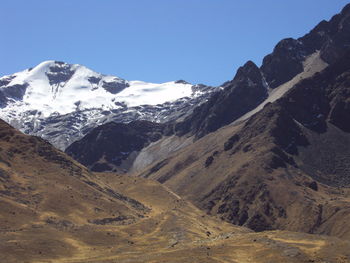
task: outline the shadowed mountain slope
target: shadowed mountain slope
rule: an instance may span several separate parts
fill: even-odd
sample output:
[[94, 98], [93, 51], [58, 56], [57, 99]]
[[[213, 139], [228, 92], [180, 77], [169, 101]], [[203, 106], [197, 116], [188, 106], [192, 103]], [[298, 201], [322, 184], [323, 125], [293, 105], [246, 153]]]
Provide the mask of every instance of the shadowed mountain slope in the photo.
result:
[[165, 125], [146, 121], [135, 121], [127, 124], [111, 122], [100, 126], [89, 133], [82, 139], [72, 144], [66, 149], [66, 153], [84, 165], [85, 165], [93, 171], [117, 171], [122, 172], [128, 170], [140, 150], [151, 143], [160, 139], [164, 131]]
[[278, 87], [291, 80], [296, 76], [305, 70], [304, 62], [309, 56], [318, 51], [320, 52], [320, 58], [325, 62], [329, 64], [333, 63], [343, 56], [350, 45], [350, 5], [346, 5], [340, 14], [335, 15], [330, 21], [323, 21], [307, 34], [299, 39], [288, 38], [281, 41], [276, 45], [272, 53], [265, 57], [260, 70], [253, 62], [248, 62], [238, 70], [235, 78], [231, 81], [223, 85], [224, 89], [213, 96], [205, 103], [195, 109], [193, 114], [186, 117], [184, 121], [176, 124], [175, 133], [181, 135], [188, 133], [194, 134], [197, 139], [234, 121], [257, 106], [268, 96], [267, 92]]
[[215, 133], [202, 138], [193, 144], [162, 161], [162, 165], [156, 165], [143, 172], [142, 176], [150, 177], [164, 183], [180, 195], [194, 201], [198, 206], [235, 224], [243, 225], [258, 231], [269, 229], [284, 229], [314, 233], [320, 233], [350, 238], [350, 229], [346, 223], [350, 216], [349, 190], [350, 182], [349, 172], [350, 156], [349, 110], [350, 86], [350, 53], [346, 53], [342, 58], [314, 77], [301, 81], [276, 102], [269, 103], [260, 111], [245, 122], [220, 129]]

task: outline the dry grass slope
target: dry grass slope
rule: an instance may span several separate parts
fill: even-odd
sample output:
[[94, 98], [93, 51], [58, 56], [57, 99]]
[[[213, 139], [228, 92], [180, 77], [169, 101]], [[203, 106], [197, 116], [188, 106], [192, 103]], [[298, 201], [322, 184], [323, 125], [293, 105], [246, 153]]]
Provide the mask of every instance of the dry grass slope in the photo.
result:
[[334, 238], [281, 231], [257, 233], [226, 223], [217, 218], [209, 216], [159, 183], [148, 179], [110, 174], [94, 174], [42, 140], [37, 138], [24, 135], [0, 121], [0, 227], [0, 262], [58, 262], [74, 263], [91, 262], [241, 262], [348, 262], [350, 257], [349, 252], [350, 242]]

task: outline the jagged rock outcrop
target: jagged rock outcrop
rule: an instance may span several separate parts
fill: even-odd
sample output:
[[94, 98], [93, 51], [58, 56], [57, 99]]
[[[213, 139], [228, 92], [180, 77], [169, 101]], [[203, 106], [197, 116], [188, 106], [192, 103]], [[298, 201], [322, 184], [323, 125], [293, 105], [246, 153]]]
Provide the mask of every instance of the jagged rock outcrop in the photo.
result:
[[293, 78], [294, 76], [303, 71], [303, 62], [307, 56], [320, 49], [320, 55], [323, 60], [330, 64], [334, 62], [344, 54], [344, 50], [350, 45], [350, 4], [343, 8], [340, 14], [335, 15], [329, 22], [325, 21], [320, 22], [314, 29], [304, 36], [297, 39], [288, 38], [281, 41], [277, 44], [272, 53], [266, 56], [263, 60], [261, 70], [270, 88], [275, 88]]
[[305, 52], [304, 47], [301, 41], [290, 38], [281, 41], [277, 44], [272, 53], [263, 58], [263, 63], [261, 69], [268, 84], [270, 88], [275, 88], [293, 78], [294, 76], [303, 71], [303, 65], [302, 63], [308, 54]]
[[176, 134], [180, 136], [190, 132], [199, 138], [224, 126], [230, 123], [249, 111], [253, 109], [263, 101], [268, 96], [266, 85], [259, 69], [252, 61], [248, 61], [245, 65], [239, 68], [233, 80], [223, 85], [223, 89], [215, 94], [205, 103], [194, 110], [192, 114], [183, 121], [176, 124], [174, 129]]

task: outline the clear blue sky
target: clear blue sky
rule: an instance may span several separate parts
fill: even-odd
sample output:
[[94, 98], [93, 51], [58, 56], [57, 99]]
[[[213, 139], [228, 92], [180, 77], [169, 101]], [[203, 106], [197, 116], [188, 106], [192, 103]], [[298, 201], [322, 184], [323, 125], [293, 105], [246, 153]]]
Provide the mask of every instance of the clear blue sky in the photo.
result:
[[115, 75], [131, 80], [135, 79], [153, 82], [162, 82], [180, 79], [184, 79], [192, 83], [203, 83], [211, 85], [218, 85], [232, 78], [237, 68], [248, 60], [252, 60], [259, 65], [266, 54], [270, 53], [277, 42], [285, 37], [301, 37], [323, 19], [329, 20], [331, 16], [339, 12], [349, 1], [337, 0], [295, 0], [291, 1], [281, 0], [1, 0], [0, 7], [1, 14], [0, 27], [0, 76], [13, 73], [36, 65], [45, 60], [57, 60], [85, 65], [98, 72]]

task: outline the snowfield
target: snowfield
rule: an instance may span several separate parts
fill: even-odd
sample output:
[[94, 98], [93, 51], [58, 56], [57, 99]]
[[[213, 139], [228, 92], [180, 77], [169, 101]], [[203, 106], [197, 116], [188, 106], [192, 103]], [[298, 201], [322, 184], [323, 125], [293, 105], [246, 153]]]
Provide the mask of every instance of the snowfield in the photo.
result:
[[[12, 77], [14, 78], [5, 86], [8, 87], [27, 84], [26, 90], [22, 100], [13, 100], [2, 110], [1, 117], [8, 111], [12, 111], [16, 108], [20, 111], [36, 110], [41, 112], [42, 116], [47, 117], [54, 113], [65, 114], [72, 112], [79, 108], [79, 110], [98, 108], [108, 110], [118, 108], [118, 103], [124, 103], [129, 107], [143, 105], [154, 105], [176, 100], [180, 98], [192, 96], [192, 84], [169, 82], [160, 84], [137, 81], [127, 81], [117, 77], [104, 75], [95, 72], [83, 66], [75, 64], [73, 65], [58, 63], [54, 61], [45, 61], [34, 68], [30, 70], [26, 70], [13, 75], [0, 78], [0, 81]], [[109, 86], [116, 88], [118, 92], [110, 92], [105, 88]], [[55, 73], [57, 78], [50, 82], [49, 75], [55, 77]], [[65, 71], [66, 75], [62, 74], [59, 70]], [[0, 86], [0, 91], [5, 88]]]

